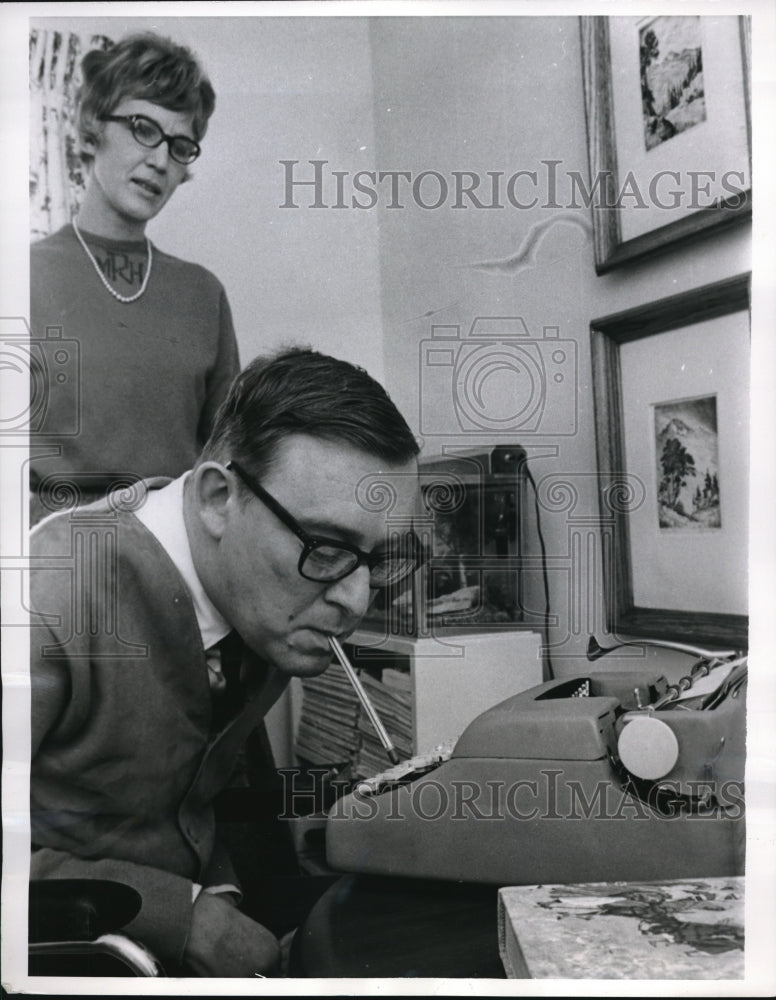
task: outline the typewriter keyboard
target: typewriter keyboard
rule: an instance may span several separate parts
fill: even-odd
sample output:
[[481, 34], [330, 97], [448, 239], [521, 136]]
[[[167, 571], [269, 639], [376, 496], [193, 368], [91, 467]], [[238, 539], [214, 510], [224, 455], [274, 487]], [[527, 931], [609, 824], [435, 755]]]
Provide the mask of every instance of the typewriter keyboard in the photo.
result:
[[451, 757], [455, 745], [455, 741], [439, 745], [429, 752], [417, 755], [394, 766], [387, 770], [372, 777], [359, 779], [355, 784], [355, 792], [363, 796], [375, 795], [397, 786], [414, 780], [432, 771]]

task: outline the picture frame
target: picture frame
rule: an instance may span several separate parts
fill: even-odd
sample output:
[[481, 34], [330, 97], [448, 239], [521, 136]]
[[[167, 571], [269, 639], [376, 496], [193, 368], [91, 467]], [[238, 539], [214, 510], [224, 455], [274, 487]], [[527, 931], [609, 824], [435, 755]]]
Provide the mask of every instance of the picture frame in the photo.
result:
[[[750, 275], [745, 273], [591, 322], [591, 338], [606, 629], [614, 635], [699, 643], [717, 648], [747, 648], [749, 340]], [[683, 501], [666, 495], [666, 472], [673, 447], [690, 459], [671, 481], [685, 488]], [[716, 488], [720, 508], [712, 519], [706, 509], [714, 499], [704, 498], [705, 486]], [[713, 397], [715, 418], [705, 426], [687, 427], [710, 406]], [[677, 418], [673, 444], [665, 438], [665, 417]]]
[[648, 17], [580, 16], [584, 95], [591, 188], [584, 199], [591, 207], [596, 273], [601, 274], [748, 219], [752, 210], [751, 169], [751, 18], [747, 16], [655, 15]]

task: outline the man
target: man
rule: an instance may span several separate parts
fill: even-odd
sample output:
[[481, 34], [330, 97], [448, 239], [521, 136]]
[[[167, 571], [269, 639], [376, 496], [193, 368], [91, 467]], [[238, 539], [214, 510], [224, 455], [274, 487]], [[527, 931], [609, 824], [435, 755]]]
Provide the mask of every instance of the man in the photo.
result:
[[[32, 878], [111, 878], [132, 885], [142, 895], [142, 909], [125, 932], [149, 947], [171, 969], [194, 975], [249, 976], [272, 973], [278, 959], [276, 938], [237, 909], [234, 871], [215, 836], [212, 800], [230, 778], [242, 745], [293, 676], [319, 675], [330, 663], [329, 636], [348, 637], [378, 590], [416, 569], [419, 555], [411, 526], [417, 495], [417, 441], [383, 389], [360, 368], [312, 351], [296, 349], [249, 365], [234, 382], [196, 467], [176, 481], [143, 483], [142, 503], [113, 494], [85, 508], [48, 517], [32, 532], [32, 769], [31, 774]], [[236, 690], [228, 681], [224, 640], [242, 654]], [[378, 487], [391, 490], [391, 507], [368, 501]]]
[[222, 284], [207, 269], [164, 253], [145, 236], [148, 223], [159, 215], [181, 184], [188, 180], [216, 102], [213, 88], [190, 50], [149, 32], [128, 37], [106, 51], [92, 50], [83, 59], [78, 111], [81, 156], [88, 170], [86, 192], [76, 219], [31, 247], [31, 329], [47, 369], [31, 382], [39, 396], [42, 382], [48, 386], [31, 462], [32, 524], [56, 507], [51, 498], [64, 492], [86, 501], [103, 495], [112, 483], [160, 475], [178, 476], [192, 465], [209, 434], [217, 410], [240, 366], [229, 304]]

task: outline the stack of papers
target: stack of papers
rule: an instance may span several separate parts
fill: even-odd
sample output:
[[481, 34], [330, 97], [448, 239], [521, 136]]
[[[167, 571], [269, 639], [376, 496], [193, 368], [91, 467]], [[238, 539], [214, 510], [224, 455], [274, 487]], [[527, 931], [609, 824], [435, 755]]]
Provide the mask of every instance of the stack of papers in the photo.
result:
[[297, 757], [309, 763], [320, 764], [351, 763], [360, 745], [358, 722], [361, 709], [359, 700], [346, 675], [335, 666], [320, 675], [302, 679], [303, 697], [302, 711], [296, 738], [295, 750]]
[[[413, 752], [412, 723], [412, 694], [410, 673], [386, 667], [379, 679], [364, 671], [360, 676], [363, 686], [395, 747], [402, 759], [410, 757]], [[360, 748], [354, 764], [354, 774], [361, 777], [367, 777], [384, 771], [389, 762], [386, 752], [366, 712], [362, 709], [359, 716], [358, 727], [361, 739]]]

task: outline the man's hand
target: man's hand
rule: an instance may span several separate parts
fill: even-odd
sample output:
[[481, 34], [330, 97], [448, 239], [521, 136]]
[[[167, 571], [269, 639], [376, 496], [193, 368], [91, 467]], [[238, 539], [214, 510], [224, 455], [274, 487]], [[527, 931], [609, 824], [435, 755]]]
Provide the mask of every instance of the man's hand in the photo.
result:
[[184, 964], [194, 975], [206, 977], [251, 977], [276, 975], [279, 969], [280, 951], [277, 940], [271, 932], [242, 913], [227, 899], [203, 891], [199, 894], [193, 908], [190, 932], [184, 955]]

